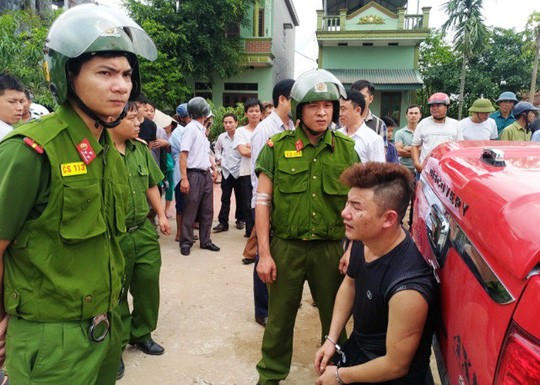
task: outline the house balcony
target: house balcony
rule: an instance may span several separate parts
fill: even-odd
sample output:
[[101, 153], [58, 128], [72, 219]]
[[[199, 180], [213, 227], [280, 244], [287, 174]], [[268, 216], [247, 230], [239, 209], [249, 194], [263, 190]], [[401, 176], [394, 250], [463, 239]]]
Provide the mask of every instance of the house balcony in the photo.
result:
[[399, 8], [397, 14], [385, 10], [384, 17], [368, 12], [361, 14], [357, 12], [348, 15], [346, 9], [341, 9], [339, 15], [325, 15], [323, 10], [317, 10], [317, 28], [316, 32], [319, 43], [340, 41], [344, 44], [353, 45], [362, 45], [362, 43], [373, 42], [377, 46], [377, 41], [381, 42], [394, 41], [407, 42], [412, 45], [426, 38], [429, 30], [429, 15], [431, 7], [424, 7], [421, 14], [406, 14], [406, 8]]
[[252, 37], [248, 38], [244, 38], [245, 49], [246, 57], [246, 66], [251, 67], [268, 67], [273, 65], [274, 56], [272, 53], [272, 39], [265, 37]]

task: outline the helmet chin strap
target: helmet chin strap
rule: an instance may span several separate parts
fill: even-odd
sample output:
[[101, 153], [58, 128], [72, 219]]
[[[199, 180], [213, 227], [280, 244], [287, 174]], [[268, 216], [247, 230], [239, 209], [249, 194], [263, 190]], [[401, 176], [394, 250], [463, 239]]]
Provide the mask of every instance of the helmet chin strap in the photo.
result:
[[111, 129], [117, 127], [127, 114], [125, 108], [123, 110], [119, 117], [115, 120], [111, 122], [106, 122], [101, 119], [96, 113], [87, 106], [84, 103], [77, 95], [70, 91], [70, 96], [75, 102], [80, 109], [88, 116], [95, 121], [94, 126], [97, 130], [100, 125], [108, 129]]
[[324, 133], [326, 130], [322, 132], [315, 131], [311, 129], [304, 124], [303, 125], [303, 121], [302, 123], [302, 127], [312, 135], [314, 136], [318, 136]]
[[432, 117], [433, 119], [437, 121], [441, 121], [445, 120], [446, 116], [445, 114], [445, 116], [438, 118], [437, 118], [433, 116]]

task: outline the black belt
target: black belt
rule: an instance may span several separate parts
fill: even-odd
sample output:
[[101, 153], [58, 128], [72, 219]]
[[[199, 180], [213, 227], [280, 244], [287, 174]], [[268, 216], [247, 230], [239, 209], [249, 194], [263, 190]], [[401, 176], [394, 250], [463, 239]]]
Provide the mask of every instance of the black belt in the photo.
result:
[[188, 168], [187, 171], [190, 172], [200, 173], [205, 175], [209, 173], [209, 170], [206, 170], [194, 168]]

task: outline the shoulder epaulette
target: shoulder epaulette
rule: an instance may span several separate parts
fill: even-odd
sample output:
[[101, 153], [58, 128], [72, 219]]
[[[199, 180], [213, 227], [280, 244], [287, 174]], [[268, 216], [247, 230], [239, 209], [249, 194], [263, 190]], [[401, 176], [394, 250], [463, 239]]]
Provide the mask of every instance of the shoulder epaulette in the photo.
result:
[[23, 142], [30, 147], [36, 151], [37, 153], [42, 154], [44, 153], [44, 148], [32, 139], [28, 137], [24, 137]]
[[137, 138], [133, 138], [136, 140], [142, 143], [147, 146], [148, 146], [148, 143], [144, 140], [138, 137]]

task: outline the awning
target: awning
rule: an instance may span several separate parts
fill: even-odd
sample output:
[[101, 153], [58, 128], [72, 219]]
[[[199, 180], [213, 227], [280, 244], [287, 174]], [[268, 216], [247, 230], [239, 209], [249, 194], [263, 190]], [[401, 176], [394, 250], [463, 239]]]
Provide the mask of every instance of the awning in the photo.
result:
[[388, 90], [393, 89], [400, 90], [421, 88], [423, 82], [419, 71], [412, 69], [326, 69], [333, 74], [345, 85], [350, 85], [356, 81], [361, 79], [365, 79], [373, 83], [378, 90]]

